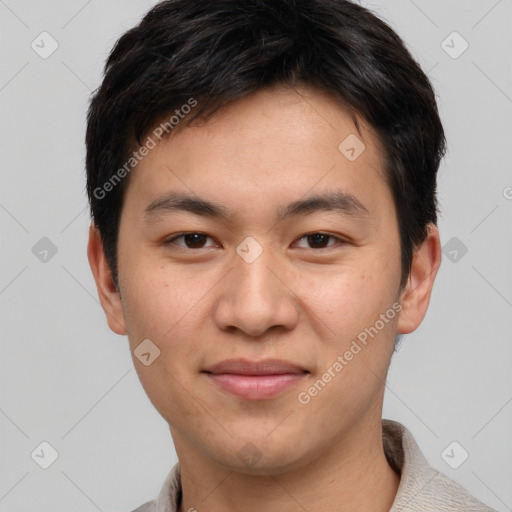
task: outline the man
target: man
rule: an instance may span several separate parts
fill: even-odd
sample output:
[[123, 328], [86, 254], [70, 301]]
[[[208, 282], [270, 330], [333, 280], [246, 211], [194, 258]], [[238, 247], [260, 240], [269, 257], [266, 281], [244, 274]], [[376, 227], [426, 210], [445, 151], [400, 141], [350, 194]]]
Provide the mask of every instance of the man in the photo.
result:
[[87, 133], [87, 184], [92, 214], [88, 256], [110, 329], [128, 338], [138, 376], [151, 402], [168, 423], [179, 461], [169, 474], [157, 499], [138, 507], [137, 512], [243, 511], [484, 511], [489, 509], [452, 481], [428, 466], [410, 433], [399, 423], [381, 419], [385, 380], [397, 336], [415, 331], [424, 317], [442, 255], [436, 223], [436, 173], [445, 150], [444, 134], [431, 85], [398, 36], [388, 26], [357, 4], [341, 0], [227, 0], [207, 1], [167, 0], [155, 6], [138, 25], [119, 39], [106, 64], [104, 81], [91, 102]]

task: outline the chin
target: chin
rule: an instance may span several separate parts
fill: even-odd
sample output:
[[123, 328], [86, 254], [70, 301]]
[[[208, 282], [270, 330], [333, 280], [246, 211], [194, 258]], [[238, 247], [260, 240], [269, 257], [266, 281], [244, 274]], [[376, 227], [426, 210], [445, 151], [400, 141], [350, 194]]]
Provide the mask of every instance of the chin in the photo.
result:
[[252, 437], [246, 434], [243, 439], [232, 440], [232, 446], [226, 446], [227, 452], [213, 457], [229, 470], [242, 474], [258, 476], [265, 476], [282, 474], [299, 468], [307, 464], [311, 457], [303, 451], [305, 444], [301, 443], [301, 449], [299, 453], [297, 444], [292, 441], [298, 437], [287, 434], [286, 438], [270, 440], [267, 431], [264, 435]]

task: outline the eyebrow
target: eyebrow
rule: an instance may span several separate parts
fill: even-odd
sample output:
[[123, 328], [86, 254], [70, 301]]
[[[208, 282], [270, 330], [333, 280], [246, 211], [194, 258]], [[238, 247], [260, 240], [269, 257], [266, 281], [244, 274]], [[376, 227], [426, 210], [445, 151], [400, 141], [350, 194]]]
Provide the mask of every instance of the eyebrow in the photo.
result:
[[180, 193], [171, 192], [151, 202], [144, 210], [144, 218], [148, 221], [167, 213], [171, 213], [177, 211], [187, 211], [202, 216], [221, 218], [227, 220], [229, 216], [229, 212], [224, 206], [207, 200]]
[[[279, 209], [277, 218], [279, 222], [286, 218], [310, 214], [321, 211], [334, 211], [353, 217], [370, 215], [369, 211], [354, 195], [339, 191], [335, 191], [316, 195], [294, 201]], [[144, 220], [148, 222], [162, 215], [178, 211], [186, 211], [201, 216], [228, 220], [231, 212], [222, 205], [211, 201], [181, 193], [171, 192], [151, 202], [144, 210]]]
[[356, 197], [351, 194], [339, 191], [335, 191], [308, 197], [292, 202], [280, 210], [278, 217], [279, 221], [283, 220], [284, 218], [301, 215], [306, 215], [320, 211], [335, 211], [350, 216], [366, 216], [371, 215], [369, 211]]

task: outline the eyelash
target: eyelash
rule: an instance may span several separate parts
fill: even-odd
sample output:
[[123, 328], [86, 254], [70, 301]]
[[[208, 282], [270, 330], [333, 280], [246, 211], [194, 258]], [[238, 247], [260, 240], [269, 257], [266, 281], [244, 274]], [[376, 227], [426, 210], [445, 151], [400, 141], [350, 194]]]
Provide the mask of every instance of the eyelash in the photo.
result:
[[[175, 245], [174, 241], [187, 235], [200, 235], [212, 239], [209, 235], [201, 232], [184, 232], [169, 239], [163, 242], [165, 246]], [[337, 240], [339, 244], [344, 244], [348, 243], [344, 240], [328, 233], [318, 232], [313, 232], [301, 236], [298, 240], [299, 241], [303, 240], [315, 235], [321, 235], [329, 239], [333, 239]], [[194, 251], [195, 250], [208, 249], [208, 247], [201, 247], [196, 249], [187, 247], [177, 246], [180, 250], [186, 251], [190, 250]], [[336, 244], [327, 245], [326, 247], [316, 248], [309, 248], [316, 251], [322, 249], [329, 249], [336, 245]]]

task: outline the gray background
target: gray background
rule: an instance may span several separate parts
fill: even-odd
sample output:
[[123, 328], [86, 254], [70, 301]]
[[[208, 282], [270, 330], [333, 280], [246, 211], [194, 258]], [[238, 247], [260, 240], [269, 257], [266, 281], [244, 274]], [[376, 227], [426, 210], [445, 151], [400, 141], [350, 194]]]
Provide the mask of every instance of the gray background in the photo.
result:
[[[0, 43], [1, 168], [0, 219], [2, 233], [0, 291], [1, 322], [0, 393], [0, 512], [36, 511], [127, 511], [155, 497], [176, 457], [167, 425], [153, 408], [140, 385], [131, 360], [127, 339], [109, 332], [86, 258], [88, 215], [84, 185], [84, 121], [90, 93], [100, 84], [103, 63], [117, 36], [135, 24], [154, 1], [88, 0], [46, 1], [0, 0]], [[512, 511], [512, 380], [510, 368], [512, 357], [512, 234], [512, 137], [512, 0], [458, 1], [395, 0], [363, 3], [393, 25], [434, 82], [450, 148], [439, 172], [440, 226], [445, 257], [436, 283], [429, 313], [421, 327], [403, 340], [390, 368], [384, 416], [401, 421], [411, 430], [430, 463], [467, 488], [473, 494], [499, 511]], [[46, 440], [60, 455], [48, 469], [42, 469], [30, 455]], [[32, 40], [42, 46], [39, 34], [45, 30], [59, 43], [56, 51], [44, 60], [31, 47]], [[454, 31], [470, 44], [467, 50], [455, 58], [465, 45]], [[464, 449], [470, 456], [456, 469], [451, 468], [463, 459]], [[50, 240], [58, 252], [53, 253], [43, 236]]]

